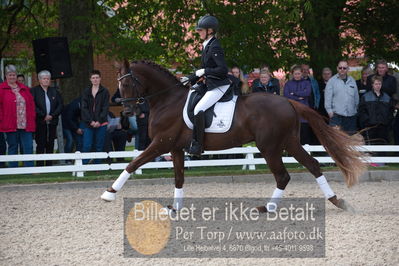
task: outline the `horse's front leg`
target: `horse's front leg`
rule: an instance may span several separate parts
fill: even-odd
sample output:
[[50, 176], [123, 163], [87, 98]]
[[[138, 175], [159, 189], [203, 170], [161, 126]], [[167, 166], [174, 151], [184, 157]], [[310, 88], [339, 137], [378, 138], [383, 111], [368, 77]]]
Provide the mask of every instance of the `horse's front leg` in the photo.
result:
[[155, 141], [153, 141], [138, 157], [131, 161], [125, 169], [120, 175], [114, 183], [101, 195], [101, 199], [108, 201], [112, 201], [116, 199], [116, 192], [122, 189], [122, 188], [125, 183], [129, 178], [131, 174], [141, 166], [159, 156], [167, 152], [167, 151], [162, 143]]
[[184, 177], [184, 154], [183, 150], [179, 149], [181, 150], [175, 150], [171, 151], [172, 156], [173, 160], [174, 169], [175, 177], [174, 201], [173, 206], [168, 206], [169, 209], [178, 210], [180, 210], [183, 206], [183, 199], [184, 195], [183, 191]]

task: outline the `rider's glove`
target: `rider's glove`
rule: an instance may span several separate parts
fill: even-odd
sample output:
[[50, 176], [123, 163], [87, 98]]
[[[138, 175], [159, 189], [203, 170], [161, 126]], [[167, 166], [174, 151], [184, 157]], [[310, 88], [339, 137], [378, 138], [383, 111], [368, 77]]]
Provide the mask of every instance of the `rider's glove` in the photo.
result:
[[180, 82], [184, 85], [188, 85], [187, 84], [189, 81], [189, 77], [184, 76], [180, 78]]
[[197, 77], [202, 77], [205, 73], [205, 69], [200, 69], [196, 71], [195, 74]]
[[180, 81], [183, 85], [187, 85], [189, 82], [192, 86], [193, 85], [199, 80], [199, 78], [196, 74], [192, 74], [189, 76], [182, 77], [181, 76]]

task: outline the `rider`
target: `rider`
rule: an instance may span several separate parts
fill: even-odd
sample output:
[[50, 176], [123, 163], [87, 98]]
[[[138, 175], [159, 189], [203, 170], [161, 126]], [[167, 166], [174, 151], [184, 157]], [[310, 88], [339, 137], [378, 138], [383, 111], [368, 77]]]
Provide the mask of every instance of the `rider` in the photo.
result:
[[230, 81], [227, 76], [228, 70], [224, 57], [224, 52], [219, 42], [215, 36], [218, 28], [218, 21], [214, 16], [206, 15], [199, 19], [195, 30], [199, 33], [201, 39], [204, 40], [201, 59], [201, 69], [194, 71], [196, 72], [188, 77], [183, 77], [181, 80], [183, 84], [189, 82], [194, 85], [201, 77], [204, 77], [203, 83], [206, 87], [207, 91], [200, 101], [197, 104], [194, 109], [194, 118], [193, 137], [190, 146], [186, 151], [190, 154], [195, 155], [200, 155], [203, 151], [203, 145], [205, 122], [205, 118], [204, 114], [206, 110], [212, 106], [220, 99], [221, 99], [230, 86]]

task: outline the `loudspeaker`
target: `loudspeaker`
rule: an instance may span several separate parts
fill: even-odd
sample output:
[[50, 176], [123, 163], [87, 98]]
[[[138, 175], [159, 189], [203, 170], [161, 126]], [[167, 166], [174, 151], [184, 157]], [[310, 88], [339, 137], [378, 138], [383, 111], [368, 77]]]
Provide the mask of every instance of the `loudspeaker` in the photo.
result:
[[36, 71], [38, 73], [43, 70], [47, 70], [51, 72], [52, 79], [67, 78], [72, 76], [72, 71], [70, 61], [69, 49], [68, 44], [67, 38], [63, 37], [48, 37], [50, 38], [38, 39], [32, 41], [35, 59]]

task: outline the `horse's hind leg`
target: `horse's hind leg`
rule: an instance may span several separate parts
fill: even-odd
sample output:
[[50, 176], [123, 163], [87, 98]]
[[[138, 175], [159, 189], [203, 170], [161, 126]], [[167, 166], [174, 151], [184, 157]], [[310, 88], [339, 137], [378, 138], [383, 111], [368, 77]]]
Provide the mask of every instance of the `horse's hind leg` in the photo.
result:
[[326, 199], [327, 199], [332, 203], [339, 208], [346, 210], [350, 208], [343, 200], [339, 200], [329, 185], [325, 177], [322, 173], [320, 167], [319, 162], [306, 152], [302, 146], [297, 139], [292, 139], [287, 146], [286, 149], [295, 159], [309, 170], [314, 176], [316, 180]]
[[269, 202], [264, 206], [258, 207], [259, 212], [275, 211], [277, 207], [279, 200], [283, 197], [284, 191], [286, 187], [290, 180], [290, 176], [286, 169], [282, 160], [282, 149], [277, 149], [273, 151], [268, 150], [268, 151], [260, 149], [261, 153], [266, 160], [269, 167], [275, 178], [276, 182], [276, 187]]

